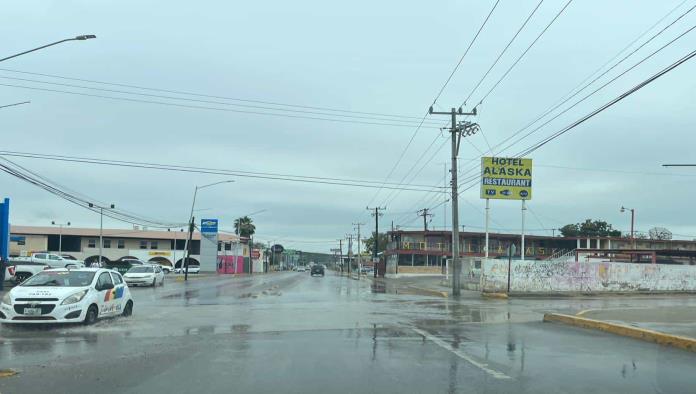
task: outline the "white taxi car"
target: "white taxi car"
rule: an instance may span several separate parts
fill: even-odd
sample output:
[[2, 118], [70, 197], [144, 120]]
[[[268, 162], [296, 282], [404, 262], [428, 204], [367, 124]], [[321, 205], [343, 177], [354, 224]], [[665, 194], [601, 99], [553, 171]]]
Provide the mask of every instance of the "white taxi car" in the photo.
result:
[[100, 318], [119, 315], [130, 316], [133, 311], [133, 301], [128, 287], [119, 273], [104, 268], [90, 268], [68, 269], [61, 268], [42, 271], [31, 277], [5, 294], [0, 301], [0, 323], [68, 323], [83, 322], [90, 325]]

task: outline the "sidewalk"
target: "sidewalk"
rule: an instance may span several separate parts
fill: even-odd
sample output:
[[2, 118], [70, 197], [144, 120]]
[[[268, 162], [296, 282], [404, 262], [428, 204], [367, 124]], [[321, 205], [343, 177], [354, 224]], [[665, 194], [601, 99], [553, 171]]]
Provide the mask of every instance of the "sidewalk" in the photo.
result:
[[618, 323], [663, 332], [668, 334], [684, 336], [696, 338], [696, 307], [680, 306], [674, 306], [672, 307], [648, 308], [634, 308], [614, 309], [592, 310], [582, 311], [578, 315], [586, 318]]
[[[367, 279], [373, 280], [375, 284], [384, 286], [386, 292], [399, 293], [405, 293], [426, 295], [446, 298], [450, 296], [452, 290], [450, 281], [443, 276], [417, 276], [394, 278], [374, 278], [370, 275]], [[468, 296], [480, 298], [480, 292], [461, 289], [462, 296]]]
[[544, 321], [561, 323], [591, 329], [604, 331], [619, 335], [679, 348], [687, 350], [696, 351], [696, 307], [690, 306], [663, 306], [658, 308], [593, 309], [582, 311], [575, 315], [570, 315], [550, 313], [544, 315]]

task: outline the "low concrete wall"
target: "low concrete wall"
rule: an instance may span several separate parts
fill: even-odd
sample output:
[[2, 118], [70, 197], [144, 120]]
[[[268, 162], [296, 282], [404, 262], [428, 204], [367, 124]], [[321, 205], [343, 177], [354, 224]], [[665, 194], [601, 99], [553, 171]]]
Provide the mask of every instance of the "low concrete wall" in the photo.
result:
[[[511, 262], [510, 292], [523, 294], [546, 293], [594, 293], [617, 292], [696, 292], [696, 266], [643, 264], [608, 262], [555, 262], [515, 260]], [[489, 260], [483, 262], [483, 270], [481, 280], [482, 292], [507, 292], [508, 270], [508, 262], [504, 260]]]
[[442, 274], [442, 268], [438, 266], [398, 266], [398, 274], [420, 274], [435, 275]]

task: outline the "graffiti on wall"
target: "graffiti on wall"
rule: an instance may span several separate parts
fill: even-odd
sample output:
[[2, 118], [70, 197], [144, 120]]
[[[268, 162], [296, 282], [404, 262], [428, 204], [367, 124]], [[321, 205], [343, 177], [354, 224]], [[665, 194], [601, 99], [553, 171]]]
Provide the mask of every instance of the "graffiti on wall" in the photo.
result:
[[[511, 262], [510, 291], [526, 293], [565, 292], [621, 292], [644, 291], [696, 291], [696, 266], [643, 264], [608, 262], [591, 262], [525, 261], [517, 260]], [[481, 281], [483, 292], [503, 292], [507, 290], [508, 272], [507, 262], [503, 263], [494, 260], [484, 261]]]

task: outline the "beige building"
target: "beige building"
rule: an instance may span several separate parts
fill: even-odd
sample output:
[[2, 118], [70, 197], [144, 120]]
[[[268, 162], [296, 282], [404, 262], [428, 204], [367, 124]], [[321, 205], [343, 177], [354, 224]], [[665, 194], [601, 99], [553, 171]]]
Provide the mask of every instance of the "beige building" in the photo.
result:
[[[35, 252], [53, 252], [71, 256], [87, 262], [98, 260], [99, 254], [99, 229], [66, 227], [20, 226], [12, 225], [10, 229], [10, 256], [27, 256]], [[103, 258], [112, 261], [127, 257], [156, 262], [169, 266], [178, 266], [184, 254], [187, 233], [180, 231], [156, 231], [136, 228], [134, 229], [103, 229], [102, 233], [103, 237], [102, 254]], [[225, 251], [240, 250], [248, 250], [245, 245], [239, 245], [239, 238], [235, 235], [220, 233], [218, 247], [222, 255]], [[200, 253], [200, 233], [194, 232], [191, 245], [193, 263], [197, 264]]]

